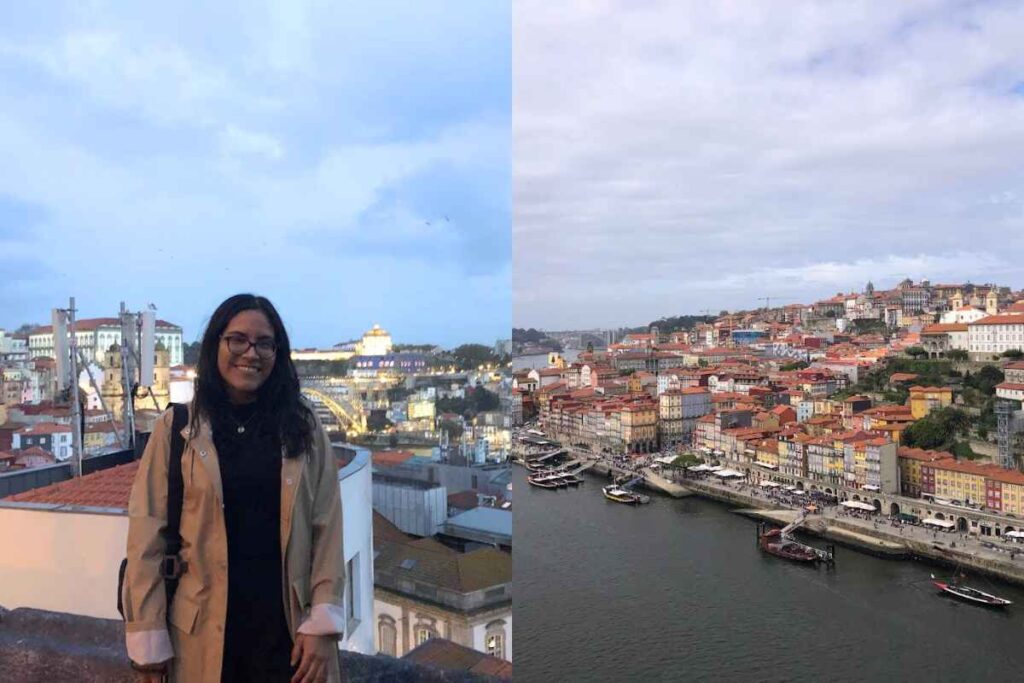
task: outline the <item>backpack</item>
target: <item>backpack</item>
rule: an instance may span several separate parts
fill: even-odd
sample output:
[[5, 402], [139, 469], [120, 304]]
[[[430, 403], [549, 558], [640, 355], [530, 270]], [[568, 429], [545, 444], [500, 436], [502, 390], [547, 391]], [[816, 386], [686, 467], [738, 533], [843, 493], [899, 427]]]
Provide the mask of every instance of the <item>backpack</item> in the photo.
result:
[[[181, 547], [180, 524], [184, 486], [181, 467], [184, 445], [184, 439], [181, 434], [188, 421], [188, 410], [185, 404], [171, 404], [173, 415], [170, 437], [170, 452], [168, 465], [167, 524], [162, 533], [165, 540], [166, 550], [160, 573], [164, 579], [167, 598], [166, 603], [169, 611], [181, 575], [187, 568], [187, 563], [182, 562], [179, 557]], [[118, 579], [117, 608], [124, 619], [123, 587], [128, 558], [124, 558], [120, 565]]]

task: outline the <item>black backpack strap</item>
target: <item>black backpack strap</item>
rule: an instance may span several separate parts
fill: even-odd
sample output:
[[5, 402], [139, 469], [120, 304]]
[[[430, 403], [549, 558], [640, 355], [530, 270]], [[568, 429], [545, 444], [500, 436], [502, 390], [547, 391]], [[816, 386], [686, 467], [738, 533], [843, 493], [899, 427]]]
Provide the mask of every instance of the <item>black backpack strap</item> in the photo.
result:
[[183, 570], [178, 556], [181, 548], [180, 525], [184, 485], [181, 464], [184, 448], [184, 438], [181, 433], [188, 421], [188, 408], [182, 404], [172, 404], [173, 416], [170, 437], [170, 454], [168, 464], [167, 503], [167, 523], [164, 533], [166, 551], [163, 572], [168, 584], [168, 598], [172, 596], [177, 584], [177, 579]]

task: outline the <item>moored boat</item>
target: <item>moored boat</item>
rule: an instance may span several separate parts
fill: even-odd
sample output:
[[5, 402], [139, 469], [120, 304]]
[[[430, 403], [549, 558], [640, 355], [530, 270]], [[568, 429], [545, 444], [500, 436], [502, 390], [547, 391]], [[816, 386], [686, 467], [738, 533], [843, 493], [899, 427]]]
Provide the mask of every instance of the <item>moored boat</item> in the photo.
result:
[[559, 487], [559, 484], [553, 481], [546, 475], [535, 475], [527, 477], [527, 480], [530, 485], [542, 488], [551, 489], [555, 489]]
[[626, 504], [635, 505], [641, 503], [642, 501], [640, 496], [625, 489], [615, 484], [611, 484], [601, 488], [605, 497], [615, 502]]
[[789, 560], [799, 562], [815, 562], [820, 559], [819, 554], [815, 549], [792, 540], [783, 535], [781, 529], [775, 528], [761, 533], [759, 537], [759, 546], [764, 552]]
[[1012, 601], [980, 590], [972, 587], [960, 584], [956, 578], [945, 581], [937, 579], [935, 575], [931, 575], [932, 583], [942, 592], [961, 600], [994, 608], [1004, 608], [1012, 604]]

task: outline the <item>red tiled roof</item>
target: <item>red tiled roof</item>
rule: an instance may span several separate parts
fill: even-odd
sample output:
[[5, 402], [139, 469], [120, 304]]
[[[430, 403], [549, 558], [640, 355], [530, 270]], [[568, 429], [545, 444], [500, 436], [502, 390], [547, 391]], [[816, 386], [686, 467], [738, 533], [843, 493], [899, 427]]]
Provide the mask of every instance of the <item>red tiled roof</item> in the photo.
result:
[[464, 510], [472, 509], [479, 506], [479, 502], [478, 495], [476, 490], [471, 489], [447, 495], [447, 503], [449, 507], [453, 507]]
[[8, 497], [4, 500], [16, 502], [45, 503], [112, 508], [127, 510], [132, 485], [139, 462], [134, 462], [103, 470], [78, 478], [31, 490]]
[[402, 657], [424, 666], [452, 670], [467, 671], [473, 673], [512, 680], [512, 664], [508, 662], [441, 638], [431, 638]]
[[1024, 325], [1024, 314], [1020, 313], [1011, 313], [1009, 314], [1001, 314], [986, 317], [969, 324], [972, 325], [983, 325], [1006, 324], [1015, 324]]
[[16, 433], [23, 435], [54, 434], [57, 433], [70, 433], [71, 429], [70, 425], [47, 422], [31, 424], [21, 428]]
[[998, 389], [1002, 389], [1016, 391], [1024, 391], [1024, 384], [1018, 383], [1004, 382], [999, 384], [994, 388]]
[[[75, 324], [76, 331], [94, 331], [101, 326], [112, 327], [120, 327], [120, 320], [117, 318], [92, 318], [77, 320]], [[34, 328], [29, 334], [45, 334], [52, 333], [52, 325], [46, 325]], [[156, 328], [171, 328], [180, 329], [180, 326], [174, 324], [167, 321], [158, 319], [156, 322]]]
[[969, 329], [966, 323], [961, 324], [955, 323], [946, 323], [944, 324], [934, 324], [926, 326], [922, 329], [920, 334], [924, 335], [943, 334], [951, 332], [965, 332]]
[[380, 451], [373, 452], [371, 457], [373, 465], [383, 467], [393, 467], [404, 463], [416, 456], [412, 451]]

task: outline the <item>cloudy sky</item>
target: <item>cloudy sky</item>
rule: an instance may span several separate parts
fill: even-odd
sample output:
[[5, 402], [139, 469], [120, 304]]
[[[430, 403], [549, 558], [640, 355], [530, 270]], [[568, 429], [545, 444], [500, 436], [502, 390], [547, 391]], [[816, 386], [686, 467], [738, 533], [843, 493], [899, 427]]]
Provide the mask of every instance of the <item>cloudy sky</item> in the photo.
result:
[[513, 323], [550, 329], [644, 324], [664, 315], [758, 307], [766, 295], [775, 303], [806, 302], [841, 291], [861, 290], [868, 280], [887, 288], [906, 276], [938, 282], [995, 281], [1019, 289], [1024, 283], [1024, 2], [681, 2], [592, 0], [566, 3], [520, 0], [514, 4]]
[[115, 314], [122, 299], [137, 311], [154, 302], [160, 317], [180, 324], [191, 341], [222, 298], [239, 291], [263, 292], [277, 304], [297, 346], [326, 345], [355, 336], [379, 322], [400, 342], [458, 343], [507, 337], [510, 324], [510, 106], [511, 14], [506, 2], [356, 3], [284, 0], [277, 2], [179, 3], [68, 2], [60, 9], [18, 2], [5, 8], [0, 37], [0, 327], [49, 322], [50, 310], [76, 295], [83, 317]]

